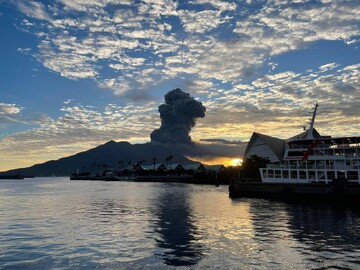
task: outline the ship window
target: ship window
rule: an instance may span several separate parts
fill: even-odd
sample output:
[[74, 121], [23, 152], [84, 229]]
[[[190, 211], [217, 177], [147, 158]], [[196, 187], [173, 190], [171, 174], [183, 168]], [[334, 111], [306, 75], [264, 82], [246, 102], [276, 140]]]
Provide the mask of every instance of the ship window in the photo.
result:
[[343, 171], [338, 171], [337, 174], [337, 178], [340, 179], [344, 179], [345, 177], [345, 172]]
[[267, 170], [265, 168], [263, 171], [263, 177], [266, 178], [267, 178]]
[[310, 168], [315, 168], [315, 162], [313, 161], [307, 161], [307, 167]]
[[336, 149], [335, 151], [335, 155], [343, 155], [343, 153], [342, 149]]
[[286, 170], [284, 170], [283, 173], [283, 178], [289, 178], [289, 172]]
[[335, 172], [333, 171], [328, 171], [327, 174], [327, 179], [330, 180], [335, 179]]
[[290, 173], [290, 177], [293, 179], [297, 179], [298, 178], [297, 175], [297, 171], [295, 170], [291, 170]]
[[345, 149], [345, 152], [346, 156], [351, 157], [355, 156], [356, 152], [354, 148], [349, 148], [351, 149]]
[[290, 148], [293, 149], [299, 148], [299, 145], [297, 144], [290, 144]]
[[297, 168], [297, 162], [295, 161], [290, 161], [290, 168]]
[[275, 170], [275, 178], [281, 178], [281, 171], [279, 170]]
[[334, 168], [333, 163], [333, 161], [326, 161], [326, 168], [329, 169], [333, 169]]
[[326, 149], [325, 151], [325, 155], [333, 155], [333, 150], [331, 149]]
[[299, 178], [302, 179], [306, 179], [306, 171], [299, 171]]
[[268, 176], [269, 178], [273, 178], [274, 176], [274, 171], [272, 170], [268, 170]]
[[348, 171], [347, 176], [348, 180], [359, 180], [358, 172], [356, 171]]
[[304, 154], [304, 152], [300, 151], [289, 151], [288, 154], [288, 156], [303, 156]]
[[325, 172], [323, 171], [318, 171], [318, 179], [321, 180], [325, 180]]
[[311, 181], [312, 180], [316, 178], [315, 171], [308, 171], [308, 177]]

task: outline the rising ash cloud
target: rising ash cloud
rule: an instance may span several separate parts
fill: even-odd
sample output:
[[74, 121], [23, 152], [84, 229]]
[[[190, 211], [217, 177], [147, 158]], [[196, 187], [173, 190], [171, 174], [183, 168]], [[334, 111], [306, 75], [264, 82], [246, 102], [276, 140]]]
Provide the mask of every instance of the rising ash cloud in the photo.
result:
[[156, 129], [150, 134], [151, 142], [155, 142], [165, 144], [186, 144], [188, 145], [193, 144], [190, 135], [189, 136], [191, 130], [196, 124], [196, 119], [205, 117], [206, 108], [202, 104], [201, 102], [197, 101], [187, 93], [178, 88], [168, 92], [165, 96], [165, 104], [160, 105], [158, 108], [160, 114], [161, 122], [160, 128]]
[[191, 129], [195, 126], [197, 119], [205, 117], [206, 108], [202, 104], [201, 102], [197, 101], [187, 93], [178, 88], [168, 92], [165, 96], [165, 104], [159, 105], [159, 110], [161, 121], [161, 127], [153, 131], [150, 135], [152, 143], [159, 143], [171, 148], [175, 152], [183, 155], [202, 158], [203, 157], [211, 158], [222, 157], [239, 157], [244, 151], [246, 144], [240, 141], [230, 141], [222, 139], [202, 139], [198, 142], [193, 142], [190, 136]]

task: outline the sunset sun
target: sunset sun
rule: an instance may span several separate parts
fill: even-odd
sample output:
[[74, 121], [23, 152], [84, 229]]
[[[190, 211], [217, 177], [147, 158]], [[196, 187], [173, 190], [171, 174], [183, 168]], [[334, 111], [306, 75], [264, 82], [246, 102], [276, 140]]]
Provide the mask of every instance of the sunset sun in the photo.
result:
[[232, 162], [232, 166], [238, 166], [242, 164], [243, 160], [241, 159], [233, 159]]

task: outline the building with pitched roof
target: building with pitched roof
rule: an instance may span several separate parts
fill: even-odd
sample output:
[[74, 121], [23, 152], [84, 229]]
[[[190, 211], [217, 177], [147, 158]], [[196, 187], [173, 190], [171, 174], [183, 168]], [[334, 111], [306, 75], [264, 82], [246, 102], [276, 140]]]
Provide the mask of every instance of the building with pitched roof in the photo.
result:
[[221, 164], [216, 164], [218, 165], [204, 165], [205, 169], [208, 171], [222, 172], [227, 170], [225, 166]]
[[162, 163], [155, 163], [157, 164], [143, 165], [141, 166], [142, 170], [147, 171], [152, 171], [150, 170], [156, 171], [160, 171], [158, 170], [165, 171], [167, 170], [167, 167]]
[[250, 158], [253, 154], [267, 159], [271, 162], [280, 162], [284, 156], [285, 146], [285, 140], [280, 139], [266, 135], [254, 132], [251, 137], [244, 154], [244, 158]]
[[167, 164], [166, 166], [167, 170], [183, 171], [185, 170], [183, 166], [182, 165], [178, 163], [173, 163], [175, 164]]
[[186, 171], [202, 172], [206, 171], [206, 169], [203, 164], [199, 163], [196, 163], [192, 164], [183, 166]]

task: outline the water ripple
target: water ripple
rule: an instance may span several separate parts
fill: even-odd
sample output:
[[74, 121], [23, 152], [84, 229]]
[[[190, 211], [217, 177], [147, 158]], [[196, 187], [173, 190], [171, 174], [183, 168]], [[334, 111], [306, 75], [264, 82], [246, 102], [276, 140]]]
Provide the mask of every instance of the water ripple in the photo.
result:
[[200, 269], [356, 269], [360, 263], [360, 215], [358, 210], [296, 204], [288, 204], [257, 199], [229, 199], [226, 187], [221, 187], [174, 184], [121, 182], [71, 181], [65, 178], [34, 179], [19, 182], [3, 181], [0, 187], [0, 269], [167, 269], [171, 268]]

